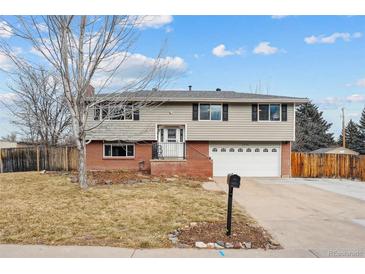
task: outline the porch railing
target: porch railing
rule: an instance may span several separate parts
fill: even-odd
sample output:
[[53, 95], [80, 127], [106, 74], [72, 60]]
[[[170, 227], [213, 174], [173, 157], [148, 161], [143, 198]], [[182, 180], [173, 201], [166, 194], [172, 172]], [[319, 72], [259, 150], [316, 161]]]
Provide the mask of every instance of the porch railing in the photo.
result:
[[186, 157], [185, 147], [185, 143], [181, 143], [166, 142], [162, 143], [154, 143], [152, 146], [152, 158], [155, 159], [185, 159]]

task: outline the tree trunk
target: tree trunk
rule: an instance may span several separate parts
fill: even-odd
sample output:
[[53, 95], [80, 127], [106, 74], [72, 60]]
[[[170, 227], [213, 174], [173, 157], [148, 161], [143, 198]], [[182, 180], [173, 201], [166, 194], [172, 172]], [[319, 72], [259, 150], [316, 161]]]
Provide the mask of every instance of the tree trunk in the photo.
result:
[[87, 176], [86, 167], [86, 152], [85, 141], [81, 139], [82, 140], [78, 140], [79, 144], [77, 147], [78, 147], [79, 155], [79, 171], [78, 176], [79, 184], [82, 189], [84, 189], [88, 188]]

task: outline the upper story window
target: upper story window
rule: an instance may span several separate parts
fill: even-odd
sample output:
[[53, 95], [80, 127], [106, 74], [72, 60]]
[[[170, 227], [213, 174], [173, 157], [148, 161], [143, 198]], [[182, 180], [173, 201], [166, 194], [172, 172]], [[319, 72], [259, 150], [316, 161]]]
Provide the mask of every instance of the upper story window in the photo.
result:
[[116, 104], [103, 103], [98, 105], [94, 106], [94, 120], [139, 120], [139, 109], [136, 108], [131, 104], [120, 105]]
[[259, 104], [258, 108], [259, 110], [259, 114], [258, 112], [259, 121], [280, 121], [280, 104]]
[[202, 120], [215, 120], [219, 121], [222, 120], [222, 105], [220, 104], [200, 104], [199, 107], [199, 119]]
[[126, 157], [126, 158], [135, 156], [135, 148], [134, 144], [124, 144], [116, 143], [113, 143], [109, 144], [104, 144], [104, 157], [115, 157], [122, 158]]

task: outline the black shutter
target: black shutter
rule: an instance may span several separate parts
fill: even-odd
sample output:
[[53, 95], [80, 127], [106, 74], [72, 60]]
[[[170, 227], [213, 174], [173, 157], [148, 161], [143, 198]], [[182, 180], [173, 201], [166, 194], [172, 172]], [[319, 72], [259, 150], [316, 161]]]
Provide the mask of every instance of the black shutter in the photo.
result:
[[281, 107], [281, 120], [283, 121], [287, 121], [287, 104], [282, 104]]
[[140, 114], [139, 109], [135, 109], [137, 110], [134, 110], [133, 115], [133, 119], [135, 120], [139, 120], [140, 118]]
[[252, 104], [252, 121], [257, 121], [258, 119], [258, 104]]
[[223, 121], [228, 121], [228, 104], [223, 104]]
[[197, 121], [198, 119], [198, 109], [199, 105], [197, 104], [193, 104], [192, 107], [192, 119], [193, 121]]

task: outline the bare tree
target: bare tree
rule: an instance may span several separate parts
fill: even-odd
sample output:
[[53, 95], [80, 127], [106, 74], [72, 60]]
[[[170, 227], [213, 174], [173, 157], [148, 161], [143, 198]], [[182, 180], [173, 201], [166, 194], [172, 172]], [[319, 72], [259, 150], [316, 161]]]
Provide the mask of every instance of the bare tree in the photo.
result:
[[19, 128], [25, 141], [46, 145], [56, 145], [66, 137], [70, 130], [71, 121], [60, 81], [54, 73], [48, 71], [43, 68], [36, 68], [13, 56], [11, 52], [7, 52], [7, 56], [9, 56], [16, 68], [10, 75], [11, 81], [8, 87], [14, 95], [14, 99], [9, 102], [1, 102], [8, 109], [11, 114], [11, 122]]
[[[138, 37], [136, 28], [144, 18], [133, 16], [61, 16], [31, 17], [18, 16], [16, 22], [7, 21], [14, 35], [29, 42], [35, 52], [44, 57], [43, 59], [56, 70], [61, 81], [66, 102], [71, 117], [72, 131], [79, 154], [79, 183], [82, 188], [87, 188], [85, 153], [86, 143], [86, 133], [94, 128], [87, 128], [88, 111], [101, 104], [109, 110], [100, 122], [112, 115], [126, 109], [132, 101], [134, 91], [145, 89], [149, 86], [159, 88], [166, 77], [166, 68], [168, 60], [161, 58], [161, 51], [146, 72], [116, 89], [111, 89], [111, 84], [117, 71], [125, 64], [130, 56], [130, 49], [135, 44]], [[135, 107], [140, 109], [151, 103], [146, 95], [145, 100], [139, 100]], [[97, 89], [95, 93], [90, 93], [90, 85], [96, 83]], [[123, 100], [117, 95], [121, 91], [126, 92]], [[97, 96], [105, 91], [109, 92], [104, 96]]]
[[0, 138], [0, 140], [5, 141], [12, 142], [16, 142], [17, 140], [17, 134], [14, 132], [13, 132], [9, 134]]

